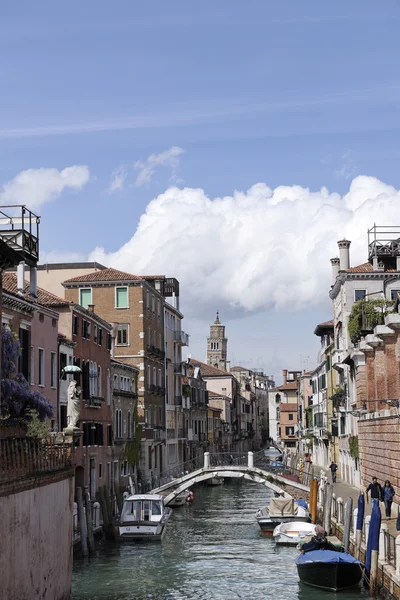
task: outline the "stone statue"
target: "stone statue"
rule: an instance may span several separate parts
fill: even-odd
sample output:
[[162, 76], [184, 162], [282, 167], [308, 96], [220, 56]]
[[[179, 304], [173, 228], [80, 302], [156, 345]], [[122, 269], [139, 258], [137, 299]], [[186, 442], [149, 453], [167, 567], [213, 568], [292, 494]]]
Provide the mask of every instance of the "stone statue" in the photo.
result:
[[77, 428], [77, 423], [79, 419], [80, 415], [80, 389], [77, 385], [77, 381], [73, 380], [69, 384], [68, 388], [67, 419], [67, 429], [72, 430]]

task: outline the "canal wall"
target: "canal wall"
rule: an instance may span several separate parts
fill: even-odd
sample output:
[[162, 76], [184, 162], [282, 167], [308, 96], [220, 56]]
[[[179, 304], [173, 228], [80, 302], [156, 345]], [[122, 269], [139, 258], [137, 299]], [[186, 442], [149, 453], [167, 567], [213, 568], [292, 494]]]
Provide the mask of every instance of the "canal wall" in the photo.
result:
[[72, 512], [74, 496], [74, 470], [69, 450], [66, 446], [58, 447], [54, 444], [44, 444], [36, 440], [1, 440], [0, 441], [0, 562], [1, 566], [0, 589], [0, 600], [70, 600], [72, 573]]

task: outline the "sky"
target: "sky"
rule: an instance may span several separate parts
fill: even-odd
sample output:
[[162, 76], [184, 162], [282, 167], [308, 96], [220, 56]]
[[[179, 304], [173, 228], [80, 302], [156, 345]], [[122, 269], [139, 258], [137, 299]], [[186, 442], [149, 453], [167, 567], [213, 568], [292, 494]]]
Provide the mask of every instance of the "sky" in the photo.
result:
[[337, 239], [352, 239], [351, 264], [366, 261], [368, 226], [400, 223], [400, 148], [398, 143], [400, 127], [400, 0], [358, 0], [333, 2], [286, 0], [222, 0], [197, 3], [180, 0], [52, 2], [46, 0], [11, 2], [7, 0], [0, 5], [0, 204], [24, 203], [41, 216], [41, 262], [90, 259], [137, 274], [163, 274], [180, 279], [184, 327], [191, 337], [189, 354], [204, 360], [209, 325], [219, 310], [229, 338], [228, 351], [230, 362], [263, 369], [281, 382], [280, 370], [316, 367], [318, 340], [313, 334], [316, 324], [333, 316], [328, 294], [331, 282], [330, 258], [337, 255]]

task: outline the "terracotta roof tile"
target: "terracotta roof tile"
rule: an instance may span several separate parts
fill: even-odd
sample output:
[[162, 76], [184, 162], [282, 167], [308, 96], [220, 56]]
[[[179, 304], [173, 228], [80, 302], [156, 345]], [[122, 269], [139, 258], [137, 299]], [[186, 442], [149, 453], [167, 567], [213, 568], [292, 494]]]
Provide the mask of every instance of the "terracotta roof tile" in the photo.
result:
[[[43, 288], [37, 287], [37, 297], [36, 302], [44, 306], [52, 307], [69, 306], [70, 302], [51, 293]], [[14, 294], [18, 294], [17, 275], [15, 272], [5, 272], [3, 275], [3, 288], [4, 290]], [[30, 301], [35, 302], [35, 300], [30, 297], [30, 284], [25, 281], [25, 294], [23, 298]]]
[[281, 386], [278, 386], [278, 389], [281, 391], [297, 390], [297, 381], [293, 381], [295, 382], [290, 382]]
[[203, 377], [222, 376], [229, 376], [233, 377], [234, 376], [226, 371], [221, 370], [212, 366], [192, 358], [190, 361], [190, 365], [194, 367], [199, 367]]
[[[354, 267], [349, 268], [346, 272], [349, 273], [367, 273], [374, 272], [372, 264], [368, 262], [364, 263]], [[396, 272], [396, 269], [385, 269], [385, 272]]]
[[77, 276], [72, 278], [65, 281], [64, 284], [75, 283], [86, 283], [109, 282], [117, 282], [122, 281], [126, 282], [135, 281], [140, 281], [144, 279], [143, 277], [134, 275], [129, 273], [123, 272], [113, 268], [108, 268], [106, 269], [92, 272], [85, 275]]

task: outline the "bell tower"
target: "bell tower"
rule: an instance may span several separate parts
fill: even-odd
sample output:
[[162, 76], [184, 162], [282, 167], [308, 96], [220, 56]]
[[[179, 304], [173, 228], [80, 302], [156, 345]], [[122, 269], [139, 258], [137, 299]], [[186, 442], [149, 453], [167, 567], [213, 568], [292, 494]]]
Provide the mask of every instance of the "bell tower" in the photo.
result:
[[227, 367], [227, 339], [225, 336], [225, 326], [221, 324], [219, 317], [219, 313], [217, 310], [216, 319], [210, 327], [210, 335], [207, 339], [207, 364], [225, 371]]

